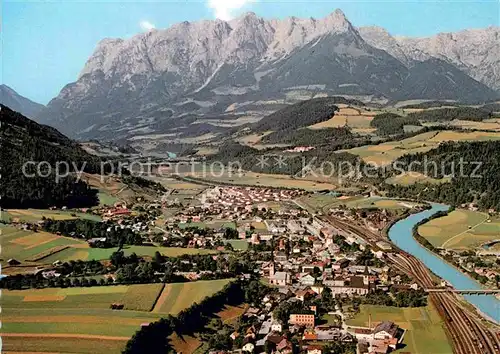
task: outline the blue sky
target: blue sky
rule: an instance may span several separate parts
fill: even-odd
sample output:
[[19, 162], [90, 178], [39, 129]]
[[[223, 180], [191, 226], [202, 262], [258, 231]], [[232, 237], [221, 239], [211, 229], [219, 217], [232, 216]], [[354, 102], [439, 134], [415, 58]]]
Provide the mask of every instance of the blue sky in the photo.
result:
[[129, 37], [150, 27], [165, 28], [177, 22], [236, 16], [247, 11], [253, 11], [266, 18], [281, 18], [289, 16], [322, 18], [337, 8], [342, 9], [354, 26], [379, 25], [396, 35], [423, 36], [469, 28], [480, 28], [500, 24], [500, 6], [498, 0], [455, 1], [369, 1], [355, 1], [304, 0], [284, 1], [252, 0], [216, 0], [120, 1], [116, 0], [98, 1], [94, 0], [80, 1], [69, 0], [61, 1], [24, 1], [4, 0], [2, 11], [2, 54], [1, 58], [2, 70], [0, 80], [28, 98], [44, 104], [57, 95], [64, 85], [74, 81], [99, 40], [108, 37]]

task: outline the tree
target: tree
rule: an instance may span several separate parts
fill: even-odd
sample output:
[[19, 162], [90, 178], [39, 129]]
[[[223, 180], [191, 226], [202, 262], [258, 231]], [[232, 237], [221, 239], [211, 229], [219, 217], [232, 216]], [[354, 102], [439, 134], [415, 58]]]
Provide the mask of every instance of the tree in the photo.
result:
[[124, 259], [125, 259], [123, 251], [116, 251], [115, 253], [114, 251], [110, 257], [110, 260], [111, 264], [118, 268], [119, 267], [125, 263]]

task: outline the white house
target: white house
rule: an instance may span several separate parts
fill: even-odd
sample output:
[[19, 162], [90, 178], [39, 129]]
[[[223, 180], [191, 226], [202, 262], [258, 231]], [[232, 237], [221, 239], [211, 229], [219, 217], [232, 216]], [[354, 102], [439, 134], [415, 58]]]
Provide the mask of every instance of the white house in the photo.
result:
[[252, 353], [254, 352], [255, 345], [252, 343], [248, 343], [244, 345], [242, 349], [243, 352], [247, 352]]
[[315, 284], [315, 278], [309, 274], [307, 274], [303, 276], [299, 279], [300, 284], [302, 285], [311, 286]]
[[377, 339], [381, 340], [386, 339], [392, 339], [397, 337], [398, 329], [399, 329], [398, 325], [397, 325], [392, 322], [388, 321], [384, 321], [377, 325], [373, 331], [373, 339]]
[[276, 321], [274, 322], [273, 322], [271, 326], [271, 330], [274, 332], [282, 332], [282, 324]]
[[289, 273], [287, 272], [277, 272], [274, 274], [270, 275], [270, 282], [272, 285], [283, 286], [290, 285], [291, 283], [291, 278]]
[[307, 354], [322, 354], [321, 346], [309, 346], [307, 350]]

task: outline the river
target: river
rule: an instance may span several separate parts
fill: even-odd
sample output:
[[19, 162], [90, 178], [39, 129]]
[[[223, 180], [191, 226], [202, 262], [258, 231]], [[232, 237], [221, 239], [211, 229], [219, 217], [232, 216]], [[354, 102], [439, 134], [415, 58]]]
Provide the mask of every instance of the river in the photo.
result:
[[[440, 211], [448, 210], [449, 206], [438, 204], [432, 204], [432, 208], [410, 216], [394, 224], [390, 229], [388, 235], [391, 241], [403, 250], [411, 254], [420, 260], [434, 273], [451, 284], [458, 290], [481, 289], [481, 285], [477, 282], [454, 267], [424, 247], [413, 238], [412, 231], [414, 225]], [[465, 295], [464, 298], [479, 309], [483, 313], [500, 324], [500, 301], [491, 295]]]

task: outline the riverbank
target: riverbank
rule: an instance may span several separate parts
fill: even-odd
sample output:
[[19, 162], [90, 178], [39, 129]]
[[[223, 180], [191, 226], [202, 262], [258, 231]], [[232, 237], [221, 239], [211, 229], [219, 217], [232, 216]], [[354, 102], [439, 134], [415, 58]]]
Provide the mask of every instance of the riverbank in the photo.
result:
[[474, 275], [477, 274], [466, 270], [461, 267], [459, 263], [454, 262], [453, 259], [448, 259], [440, 254], [440, 249], [434, 246], [423, 236], [418, 232], [419, 227], [435, 219], [447, 216], [456, 209], [450, 208], [446, 211], [440, 211], [436, 213], [430, 217], [422, 220], [413, 226], [412, 235], [415, 239], [418, 242], [424, 247], [435, 254], [439, 257], [445, 262], [456, 269], [456, 270], [461, 272], [472, 280], [478, 282], [482, 289], [487, 290], [497, 290], [486, 286], [479, 281]]
[[[439, 212], [447, 211], [449, 207], [444, 205], [436, 204], [432, 204], [432, 208], [419, 213], [410, 215], [406, 218], [395, 223], [388, 232], [389, 239], [401, 249], [411, 254], [420, 260], [435, 274], [440, 278], [445, 280], [458, 290], [482, 289], [479, 283], [474, 280], [419, 243], [413, 236], [413, 229], [415, 225]], [[497, 324], [500, 322], [500, 302], [494, 296], [484, 295], [464, 295], [463, 298], [477, 308], [479, 312], [483, 314]]]

